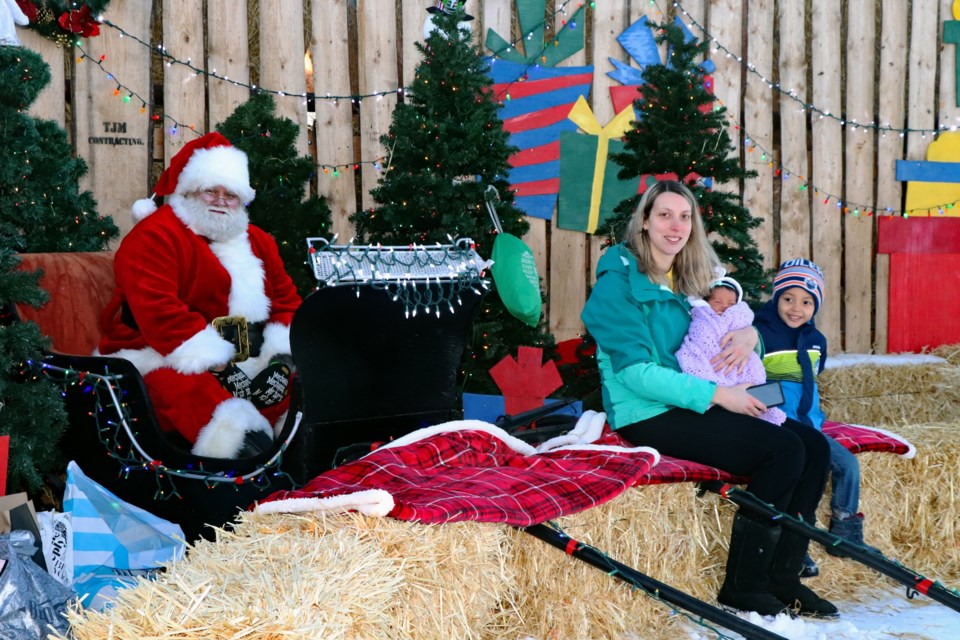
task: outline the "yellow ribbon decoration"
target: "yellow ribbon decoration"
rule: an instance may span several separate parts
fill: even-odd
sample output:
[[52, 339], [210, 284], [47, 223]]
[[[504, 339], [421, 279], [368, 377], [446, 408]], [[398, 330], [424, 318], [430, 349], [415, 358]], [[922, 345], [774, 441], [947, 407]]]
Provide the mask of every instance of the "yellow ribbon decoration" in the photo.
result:
[[594, 234], [599, 222], [600, 203], [610, 138], [622, 138], [630, 128], [631, 122], [635, 119], [632, 104], [627, 106], [620, 112], [605, 126], [601, 126], [585, 98], [581, 95], [568, 115], [568, 119], [575, 123], [585, 133], [598, 136], [598, 140], [587, 228], [587, 233]]

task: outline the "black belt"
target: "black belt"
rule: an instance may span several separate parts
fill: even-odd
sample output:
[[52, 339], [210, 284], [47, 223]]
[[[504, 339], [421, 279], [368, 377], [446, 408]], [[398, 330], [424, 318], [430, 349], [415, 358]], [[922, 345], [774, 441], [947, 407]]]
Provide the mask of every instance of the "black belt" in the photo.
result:
[[[243, 316], [222, 316], [213, 319], [212, 325], [224, 339], [234, 344], [236, 348], [236, 355], [233, 361], [240, 362], [259, 355], [263, 344], [263, 333], [266, 322], [249, 323]], [[135, 330], [140, 330], [128, 304], [124, 301], [121, 308], [121, 321]]]

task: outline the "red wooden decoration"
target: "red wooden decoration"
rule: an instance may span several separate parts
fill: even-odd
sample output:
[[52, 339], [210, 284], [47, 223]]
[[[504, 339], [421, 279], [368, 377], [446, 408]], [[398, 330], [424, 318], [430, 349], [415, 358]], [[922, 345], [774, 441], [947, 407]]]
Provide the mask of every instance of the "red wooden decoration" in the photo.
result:
[[552, 360], [543, 365], [542, 360], [543, 350], [538, 348], [520, 346], [516, 361], [510, 355], [504, 358], [490, 369], [490, 374], [504, 396], [506, 413], [511, 415], [543, 406], [546, 396], [557, 389], [562, 385], [562, 380], [556, 365]]
[[0, 496], [6, 495], [6, 487], [9, 453], [9, 435], [0, 436]]
[[960, 298], [956, 294], [960, 289], [960, 253], [895, 253], [890, 256], [889, 304], [888, 313], [888, 352], [918, 352], [927, 347], [932, 348], [940, 345], [960, 343]]
[[878, 253], [884, 254], [905, 253], [960, 253], [960, 218], [951, 217], [905, 218], [894, 216], [883, 216], [878, 218]]

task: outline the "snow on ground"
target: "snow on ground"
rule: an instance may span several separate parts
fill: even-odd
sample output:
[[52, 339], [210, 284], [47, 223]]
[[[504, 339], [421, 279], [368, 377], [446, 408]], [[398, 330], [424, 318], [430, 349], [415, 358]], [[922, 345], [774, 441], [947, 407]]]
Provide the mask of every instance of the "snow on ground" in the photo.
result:
[[[783, 615], [771, 620], [762, 618], [756, 614], [741, 614], [743, 618], [790, 640], [960, 640], [960, 612], [954, 610], [923, 596], [918, 596], [911, 600], [906, 599], [905, 589], [878, 594], [876, 599], [865, 602], [834, 602], [842, 612], [840, 618], [833, 620], [817, 620], [806, 618], [791, 619]], [[721, 637], [700, 627], [691, 627], [689, 640], [707, 640]], [[717, 627], [725, 638], [740, 638], [741, 636]]]
[[867, 364], [873, 366], [896, 366], [926, 364], [947, 363], [944, 358], [927, 354], [914, 354], [910, 353], [898, 354], [862, 354], [840, 353], [828, 355], [825, 366], [826, 369], [844, 367]]

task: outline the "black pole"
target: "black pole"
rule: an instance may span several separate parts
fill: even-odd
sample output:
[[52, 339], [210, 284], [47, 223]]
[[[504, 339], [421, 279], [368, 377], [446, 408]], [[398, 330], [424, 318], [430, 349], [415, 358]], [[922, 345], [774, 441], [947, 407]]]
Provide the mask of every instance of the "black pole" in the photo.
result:
[[675, 607], [681, 608], [741, 635], [748, 640], [785, 640], [783, 637], [717, 607], [711, 605], [675, 588], [660, 582], [630, 567], [608, 557], [589, 546], [575, 540], [563, 533], [543, 524], [537, 524], [521, 529], [527, 533], [606, 573], [613, 573], [616, 577], [634, 586], [638, 585]]
[[737, 505], [746, 512], [758, 517], [777, 521], [780, 526], [827, 546], [833, 546], [850, 558], [895, 580], [908, 587], [907, 597], [911, 598], [915, 593], [921, 593], [960, 613], [960, 595], [956, 590], [952, 590], [911, 570], [879, 553], [871, 551], [828, 532], [810, 525], [800, 518], [795, 518], [764, 502], [749, 492], [718, 481], [706, 481], [700, 485]]

